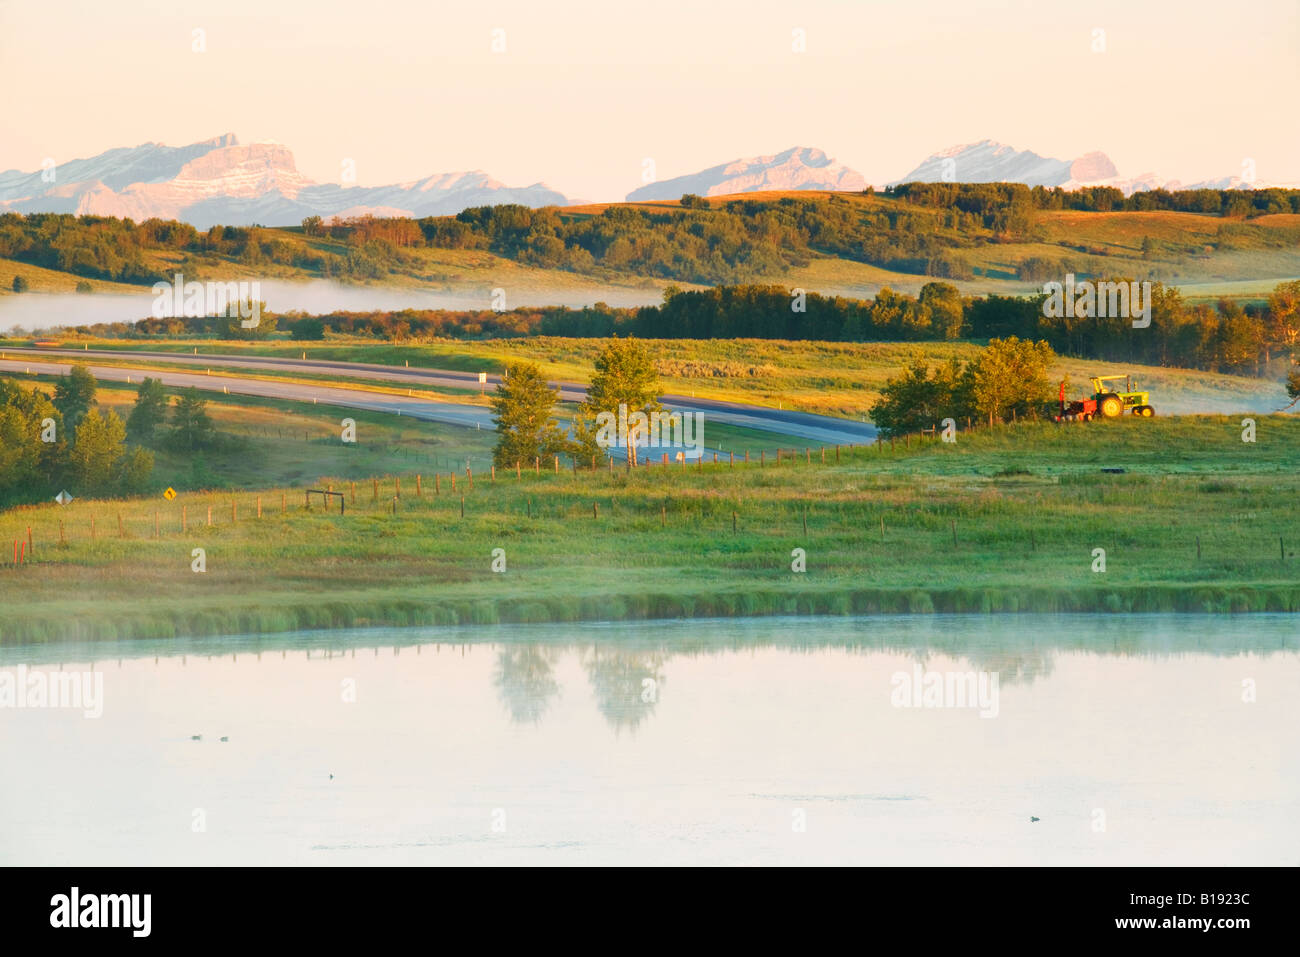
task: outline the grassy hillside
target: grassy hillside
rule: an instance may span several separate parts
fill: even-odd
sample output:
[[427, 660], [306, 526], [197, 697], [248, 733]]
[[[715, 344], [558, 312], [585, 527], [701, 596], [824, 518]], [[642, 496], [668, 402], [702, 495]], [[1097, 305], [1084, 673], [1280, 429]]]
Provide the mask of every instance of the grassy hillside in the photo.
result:
[[[0, 258], [0, 297], [38, 293], [75, 293], [79, 283], [89, 283], [93, 293], [129, 293], [140, 294], [142, 286], [85, 277], [54, 269], [50, 269], [17, 260]], [[15, 277], [21, 277], [27, 281], [29, 288], [27, 293], [13, 293], [12, 285]]]
[[[541, 474], [459, 475], [455, 493], [445, 472], [436, 491], [427, 471], [421, 497], [408, 471], [395, 507], [396, 481], [385, 477], [376, 496], [371, 482], [332, 481], [350, 497], [347, 514], [304, 505], [301, 485], [251, 492], [43, 506], [0, 514], [0, 543], [33, 535], [32, 563], [0, 566], [1, 636], [5, 642], [203, 634], [376, 624], [461, 623], [796, 613], [1067, 610], [1202, 611], [1300, 610], [1299, 524], [1293, 504], [1300, 491], [1300, 422], [1292, 417], [1260, 418], [1257, 443], [1242, 443], [1239, 421], [1207, 418], [1108, 422], [1089, 429], [1031, 425], [960, 434], [954, 446], [935, 441], [843, 452], [839, 463], [785, 459], [780, 465]], [[493, 548], [505, 550], [506, 571], [492, 571]], [[191, 570], [195, 548], [205, 549], [206, 572]], [[796, 547], [806, 554], [806, 572], [791, 570]]]
[[[656, 301], [665, 285], [768, 280], [837, 295], [869, 296], [883, 286], [915, 293], [933, 274], [951, 279], [964, 293], [1024, 293], [1040, 287], [1043, 279], [1024, 273], [1025, 260], [1036, 259], [1079, 274], [1128, 275], [1161, 280], [1167, 284], [1251, 283], [1230, 293], [1254, 299], [1280, 280], [1300, 276], [1300, 215], [1278, 214], [1250, 218], [1177, 212], [1090, 212], [1033, 209], [1024, 228], [1009, 235], [946, 211], [880, 195], [800, 191], [712, 197], [709, 208], [683, 208], [679, 202], [587, 205], [554, 210], [547, 229], [578, 229], [595, 222], [615, 240], [570, 257], [530, 242], [495, 249], [457, 246], [461, 239], [424, 242], [412, 223], [415, 239], [394, 244], [342, 228], [339, 235], [306, 235], [300, 227], [229, 231], [225, 241], [200, 238], [184, 248], [146, 242], [133, 269], [162, 278], [178, 270], [195, 279], [292, 279], [337, 278], [354, 283], [428, 287], [439, 291], [505, 289], [534, 300], [628, 304]], [[611, 215], [620, 211], [682, 217], [681, 221], [631, 224]], [[23, 267], [15, 258], [0, 258], [0, 296]], [[682, 251], [694, 233], [710, 236], [716, 226], [729, 239]], [[33, 289], [70, 289], [75, 283], [42, 276]], [[780, 228], [762, 225], [779, 214], [789, 220]], [[818, 216], [810, 226], [799, 225], [801, 215]], [[731, 237], [743, 221], [748, 235]]]

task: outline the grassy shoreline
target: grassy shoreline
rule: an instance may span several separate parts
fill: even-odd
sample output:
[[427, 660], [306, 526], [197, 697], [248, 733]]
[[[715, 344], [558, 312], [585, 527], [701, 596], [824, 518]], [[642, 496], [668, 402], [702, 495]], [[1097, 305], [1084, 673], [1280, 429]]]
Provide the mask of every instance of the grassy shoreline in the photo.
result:
[[914, 614], [1117, 613], [1300, 613], [1300, 585], [1232, 587], [1120, 586], [1102, 589], [992, 588], [830, 590], [823, 593], [740, 592], [721, 595], [603, 595], [591, 599], [592, 607], [539, 598], [513, 598], [464, 602], [390, 598], [359, 601], [314, 601], [272, 609], [237, 610], [221, 605], [190, 612], [126, 613], [104, 619], [99, 609], [71, 622], [31, 617], [14, 623], [1, 644], [40, 644], [44, 642], [206, 637], [368, 627], [457, 626], [792, 616], [812, 617]]
[[[252, 492], [188, 492], [177, 498], [46, 505], [0, 513], [0, 643], [207, 635], [386, 625], [445, 625], [740, 616], [971, 612], [1300, 612], [1300, 514], [1300, 418], [1259, 416], [1257, 442], [1242, 443], [1240, 421], [1205, 415], [1180, 419], [1128, 420], [1071, 427], [1031, 424], [959, 434], [956, 445], [926, 441], [834, 452], [748, 465], [532, 473], [465, 476], [424, 472], [418, 496], [414, 471], [357, 482], [346, 514], [303, 506], [303, 485]], [[31, 527], [34, 562], [14, 568], [6, 552]], [[205, 549], [206, 572], [191, 572], [192, 549]], [[807, 572], [790, 569], [795, 548], [805, 549]], [[505, 573], [490, 569], [496, 548], [507, 553]], [[1106, 549], [1107, 571], [1092, 571], [1096, 548]], [[350, 479], [323, 481], [352, 496]]]

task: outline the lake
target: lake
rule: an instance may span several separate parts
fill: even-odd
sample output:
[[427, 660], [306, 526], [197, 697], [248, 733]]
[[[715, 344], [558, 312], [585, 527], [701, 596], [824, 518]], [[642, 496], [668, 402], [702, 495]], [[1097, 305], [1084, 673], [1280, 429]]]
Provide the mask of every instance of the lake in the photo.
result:
[[[0, 648], [0, 690], [9, 682], [9, 707], [0, 707], [0, 864], [580, 864], [1191, 865], [1300, 863], [1300, 633], [1295, 616], [1075, 616], [787, 618], [471, 628], [379, 629], [253, 637]], [[30, 688], [80, 673], [103, 686], [93, 709], [40, 707]]]

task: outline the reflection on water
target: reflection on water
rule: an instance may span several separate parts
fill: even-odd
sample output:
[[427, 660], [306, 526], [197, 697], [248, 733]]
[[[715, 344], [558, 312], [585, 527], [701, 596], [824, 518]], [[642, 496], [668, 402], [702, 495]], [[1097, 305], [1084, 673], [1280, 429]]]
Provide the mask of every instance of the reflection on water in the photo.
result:
[[[91, 669], [103, 675], [104, 717], [89, 720], [70, 710], [0, 708], [0, 758], [8, 770], [0, 792], [0, 863], [1012, 863], [1298, 863], [1300, 834], [1293, 810], [1300, 796], [1300, 659], [1296, 619], [1285, 616], [920, 616], [888, 618], [629, 623], [463, 629], [384, 629], [275, 636], [0, 649], [0, 678], [22, 667], [53, 673]], [[1001, 700], [987, 719], [971, 708], [900, 706], [893, 684], [912, 674], [997, 673]]]
[[513, 722], [538, 724], [546, 711], [550, 700], [559, 694], [560, 686], [554, 675], [554, 666], [559, 656], [558, 648], [529, 644], [504, 647], [499, 653], [494, 684]]

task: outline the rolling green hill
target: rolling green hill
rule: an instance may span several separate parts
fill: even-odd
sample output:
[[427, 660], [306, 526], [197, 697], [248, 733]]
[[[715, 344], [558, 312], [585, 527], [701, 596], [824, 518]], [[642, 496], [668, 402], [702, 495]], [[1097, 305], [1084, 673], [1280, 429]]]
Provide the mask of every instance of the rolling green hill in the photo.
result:
[[[1038, 206], [1081, 201], [1073, 194], [1045, 198], [1012, 190], [1012, 201], [1000, 204], [982, 187], [968, 186], [953, 199], [825, 192], [757, 193], [682, 202], [589, 205], [565, 208], [488, 207], [425, 220], [359, 220], [281, 228], [217, 226], [203, 234], [184, 224], [48, 215], [0, 215], [0, 288], [7, 295], [13, 275], [28, 275], [35, 290], [72, 291], [78, 279], [138, 287], [183, 271], [187, 279], [332, 278], [354, 283], [429, 287], [442, 290], [502, 287], [562, 298], [606, 295], [607, 301], [655, 301], [664, 287], [771, 281], [832, 294], [870, 296], [883, 286], [913, 293], [932, 277], [952, 282], [965, 293], [1025, 293], [1062, 274], [1131, 276], [1186, 287], [1190, 295], [1258, 298], [1279, 280], [1300, 276], [1300, 213], [1287, 212], [1216, 213], [1121, 209], [1100, 211]], [[1273, 205], [1292, 202], [1286, 192]]]

